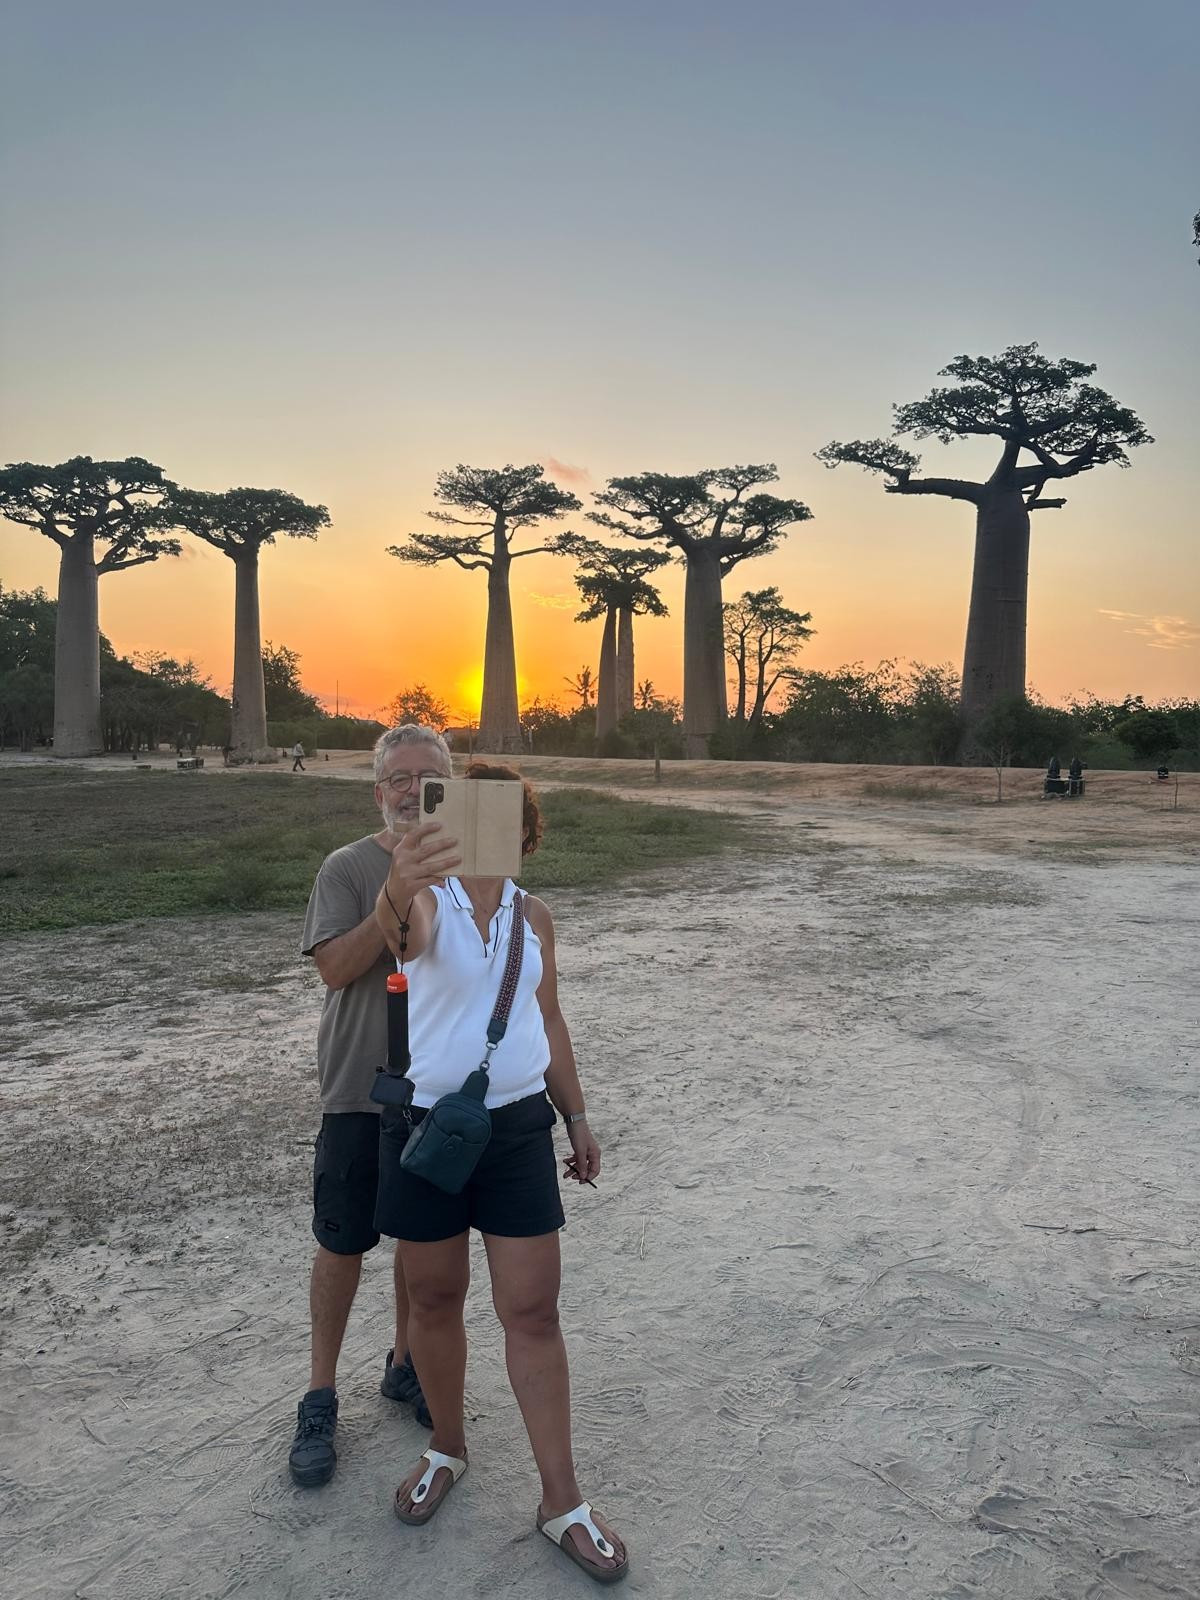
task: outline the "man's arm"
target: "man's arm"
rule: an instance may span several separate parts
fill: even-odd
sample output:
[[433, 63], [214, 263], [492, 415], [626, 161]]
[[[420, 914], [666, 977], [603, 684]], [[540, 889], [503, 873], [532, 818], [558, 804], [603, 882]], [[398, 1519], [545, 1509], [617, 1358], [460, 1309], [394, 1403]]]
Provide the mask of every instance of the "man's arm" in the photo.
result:
[[386, 951], [387, 945], [373, 910], [358, 926], [345, 933], [321, 942], [312, 948], [312, 956], [321, 978], [328, 988], [338, 990], [345, 988], [369, 971]]

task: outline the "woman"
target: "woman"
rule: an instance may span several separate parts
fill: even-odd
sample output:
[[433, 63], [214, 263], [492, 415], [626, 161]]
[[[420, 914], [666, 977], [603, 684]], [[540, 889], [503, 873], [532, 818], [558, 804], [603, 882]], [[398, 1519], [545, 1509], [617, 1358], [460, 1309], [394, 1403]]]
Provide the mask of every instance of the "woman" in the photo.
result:
[[[464, 1191], [452, 1197], [398, 1166], [408, 1129], [404, 1114], [385, 1108], [382, 1121], [377, 1228], [397, 1238], [410, 1300], [409, 1347], [434, 1422], [430, 1448], [395, 1492], [396, 1516], [414, 1526], [430, 1521], [468, 1465], [463, 1418], [466, 1345], [463, 1311], [469, 1279], [468, 1229], [478, 1227], [487, 1250], [494, 1303], [504, 1330], [508, 1373], [528, 1431], [543, 1488], [536, 1526], [593, 1578], [609, 1584], [625, 1577], [629, 1561], [620, 1539], [583, 1498], [573, 1472], [567, 1359], [557, 1315], [560, 1268], [558, 1230], [563, 1224], [551, 1128], [561, 1112], [573, 1152], [564, 1173], [582, 1184], [600, 1173], [601, 1152], [589, 1129], [569, 1033], [558, 1002], [552, 918], [542, 900], [522, 896], [526, 924], [522, 964], [505, 1036], [491, 1056], [487, 1105], [492, 1114], [492, 1137]], [[457, 1090], [480, 1061], [508, 954], [517, 890], [511, 879], [451, 877], [460, 860], [455, 842], [435, 823], [405, 832], [376, 905], [376, 917], [392, 952], [400, 956], [402, 924], [406, 924], [403, 959], [410, 981], [410, 1040], [414, 1122], [442, 1095]], [[541, 840], [542, 820], [532, 789], [525, 783], [523, 854], [531, 854]], [[475, 762], [467, 775], [481, 780], [520, 778], [511, 768]]]

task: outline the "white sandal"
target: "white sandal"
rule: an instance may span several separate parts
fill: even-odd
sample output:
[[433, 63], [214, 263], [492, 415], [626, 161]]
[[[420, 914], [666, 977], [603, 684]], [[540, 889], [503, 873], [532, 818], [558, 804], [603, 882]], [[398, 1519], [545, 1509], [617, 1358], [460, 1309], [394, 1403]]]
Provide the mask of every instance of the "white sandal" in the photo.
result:
[[404, 1523], [415, 1526], [422, 1526], [431, 1521], [450, 1492], [468, 1468], [467, 1459], [457, 1458], [429, 1448], [422, 1453], [422, 1458], [429, 1462], [429, 1466], [421, 1478], [408, 1495], [414, 1505], [420, 1505], [427, 1499], [438, 1471], [444, 1468], [450, 1472], [452, 1479], [427, 1514], [419, 1516], [401, 1506], [401, 1490], [397, 1489], [394, 1501], [394, 1513]]
[[617, 1565], [610, 1568], [601, 1567], [590, 1561], [577, 1550], [573, 1542], [563, 1538], [571, 1526], [583, 1526], [598, 1553], [609, 1559], [615, 1558], [615, 1548], [593, 1520], [591, 1503], [584, 1502], [570, 1512], [553, 1519], [545, 1519], [538, 1512], [537, 1525], [540, 1531], [555, 1544], [578, 1566], [597, 1582], [608, 1584], [618, 1582], [626, 1576], [629, 1568], [628, 1555]]

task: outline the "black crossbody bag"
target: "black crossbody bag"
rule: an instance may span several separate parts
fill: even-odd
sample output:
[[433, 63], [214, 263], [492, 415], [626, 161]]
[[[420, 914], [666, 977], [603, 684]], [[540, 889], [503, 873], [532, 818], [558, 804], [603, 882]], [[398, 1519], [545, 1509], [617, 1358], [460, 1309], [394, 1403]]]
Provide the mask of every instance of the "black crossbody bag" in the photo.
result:
[[[492, 1119], [485, 1103], [491, 1056], [505, 1035], [521, 969], [524, 944], [524, 906], [521, 891], [514, 891], [509, 952], [497, 1000], [488, 1028], [484, 1055], [478, 1067], [470, 1073], [458, 1091], [442, 1096], [411, 1131], [400, 1158], [401, 1167], [447, 1193], [458, 1194], [465, 1187], [491, 1137]], [[389, 978], [388, 1064], [378, 1071], [371, 1098], [386, 1106], [399, 1107], [408, 1115], [414, 1086], [406, 1074], [410, 1064], [407, 1035], [407, 981], [402, 973]]]

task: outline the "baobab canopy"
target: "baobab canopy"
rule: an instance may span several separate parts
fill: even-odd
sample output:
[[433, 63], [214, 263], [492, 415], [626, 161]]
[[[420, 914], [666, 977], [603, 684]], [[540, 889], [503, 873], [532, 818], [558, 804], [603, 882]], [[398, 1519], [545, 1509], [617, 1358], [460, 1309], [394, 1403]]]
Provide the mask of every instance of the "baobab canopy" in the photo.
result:
[[[1129, 465], [1127, 449], [1153, 441], [1137, 415], [1090, 382], [1096, 364], [1045, 358], [1032, 343], [1011, 346], [995, 357], [958, 356], [938, 374], [955, 382], [933, 390], [925, 399], [894, 407], [893, 439], [834, 441], [816, 454], [830, 468], [847, 461], [886, 475], [888, 493], [935, 495], [968, 501], [977, 508], [975, 561], [962, 680], [962, 711], [968, 727], [998, 701], [1025, 695], [1029, 512], [1063, 507], [1063, 496], [1044, 497], [1045, 488], [1104, 464]], [[921, 458], [894, 440], [901, 436], [936, 439], [943, 444], [974, 437], [993, 437], [1000, 441], [1000, 457], [986, 481], [916, 475]]]
[[479, 733], [475, 748], [499, 753], [522, 749], [509, 578], [513, 559], [557, 550], [553, 543], [522, 549], [513, 549], [514, 535], [545, 520], [557, 520], [582, 504], [574, 495], [545, 480], [541, 464], [487, 470], [461, 464], [437, 477], [436, 497], [449, 510], [429, 512], [431, 521], [479, 531], [457, 534], [411, 533], [405, 545], [388, 547], [388, 554], [425, 567], [449, 560], [467, 570], [482, 570], [488, 573], [488, 606]]
[[647, 581], [648, 575], [671, 561], [670, 551], [644, 548], [625, 549], [604, 545], [576, 534], [564, 533], [556, 541], [557, 551], [573, 557], [579, 563], [575, 581], [586, 605], [575, 617], [581, 623], [604, 617], [597, 689], [597, 737], [603, 739], [634, 707], [635, 674], [633, 622], [635, 615], [667, 616], [667, 609], [656, 589]]
[[596, 500], [606, 511], [588, 514], [591, 521], [634, 540], [657, 541], [680, 551], [686, 567], [684, 630], [684, 720], [687, 755], [706, 758], [709, 738], [726, 719], [722, 595], [722, 581], [740, 561], [772, 552], [793, 527], [813, 515], [803, 502], [753, 490], [778, 478], [774, 464], [734, 466], [685, 476], [651, 473], [612, 479]]
[[56, 466], [19, 462], [0, 470], [0, 517], [34, 528], [57, 544], [60, 551], [54, 709], [54, 755], [62, 756], [92, 755], [103, 751], [100, 711], [98, 578], [181, 552], [179, 541], [163, 535], [173, 522], [165, 499], [172, 488], [159, 467], [140, 457], [105, 462], [79, 455]]
[[274, 544], [277, 535], [315, 540], [319, 530], [329, 525], [329, 513], [323, 505], [309, 505], [287, 490], [242, 488], [220, 493], [182, 489], [173, 491], [171, 508], [177, 525], [224, 553], [235, 565], [235, 614], [231, 744], [233, 761], [269, 759], [259, 603], [258, 568], [261, 548]]

